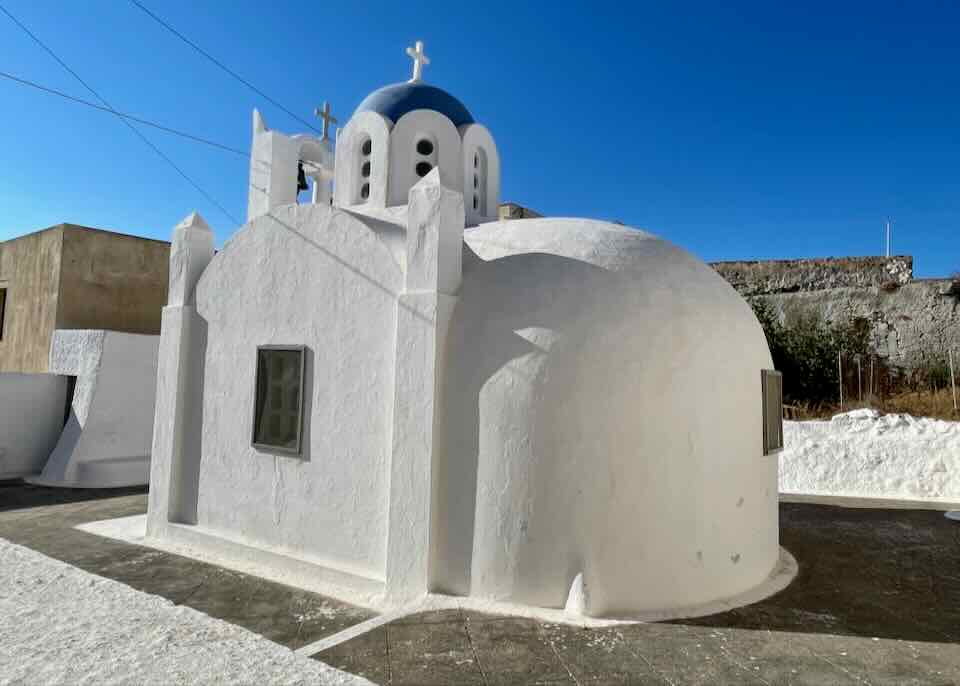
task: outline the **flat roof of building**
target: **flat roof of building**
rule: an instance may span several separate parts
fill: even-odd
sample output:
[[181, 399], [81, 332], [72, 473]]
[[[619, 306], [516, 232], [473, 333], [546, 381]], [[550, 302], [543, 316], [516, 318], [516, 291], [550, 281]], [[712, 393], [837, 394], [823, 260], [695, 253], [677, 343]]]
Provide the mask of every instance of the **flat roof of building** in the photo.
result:
[[171, 242], [158, 239], [127, 233], [111, 230], [74, 224], [65, 222], [33, 231], [1, 241], [0, 245], [8, 242], [17, 240], [40, 233], [61, 229], [79, 230], [109, 234], [115, 236], [137, 240], [161, 243], [168, 245]]

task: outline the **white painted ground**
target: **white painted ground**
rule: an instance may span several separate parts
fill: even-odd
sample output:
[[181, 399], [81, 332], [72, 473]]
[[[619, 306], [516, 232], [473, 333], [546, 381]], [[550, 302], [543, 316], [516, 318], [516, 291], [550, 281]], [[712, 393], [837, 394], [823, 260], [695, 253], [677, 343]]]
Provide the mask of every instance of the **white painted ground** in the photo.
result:
[[0, 538], [0, 685], [15, 684], [74, 685], [145, 684], [276, 684], [369, 685], [370, 682], [295, 653], [246, 630], [153, 595], [143, 593], [111, 580], [98, 577]]
[[780, 492], [786, 494], [832, 495], [903, 499], [960, 501], [960, 423], [900, 414], [882, 415], [874, 410], [861, 409], [834, 416], [830, 421], [784, 422], [784, 449], [780, 454]]

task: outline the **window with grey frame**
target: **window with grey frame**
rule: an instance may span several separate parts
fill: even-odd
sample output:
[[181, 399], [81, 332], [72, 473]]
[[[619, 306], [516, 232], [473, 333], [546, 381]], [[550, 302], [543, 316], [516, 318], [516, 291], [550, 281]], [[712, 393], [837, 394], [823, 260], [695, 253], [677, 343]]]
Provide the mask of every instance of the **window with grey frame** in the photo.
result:
[[257, 348], [252, 445], [258, 449], [294, 455], [301, 453], [305, 359], [305, 346], [268, 345]]
[[775, 454], [783, 449], [783, 404], [782, 400], [783, 378], [781, 373], [774, 370], [761, 370], [762, 394], [763, 434], [763, 455]]

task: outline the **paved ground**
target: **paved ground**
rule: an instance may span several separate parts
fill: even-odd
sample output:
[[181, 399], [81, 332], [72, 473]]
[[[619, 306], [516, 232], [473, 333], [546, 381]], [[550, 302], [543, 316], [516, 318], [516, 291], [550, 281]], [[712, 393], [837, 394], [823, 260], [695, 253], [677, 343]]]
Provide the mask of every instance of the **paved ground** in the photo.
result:
[[[800, 574], [790, 587], [770, 600], [704, 619], [588, 630], [521, 619], [446, 610], [405, 618], [323, 652], [318, 658], [386, 685], [519, 684], [960, 684], [960, 525], [930, 511], [851, 510], [815, 505], [785, 504], [781, 506], [781, 540], [800, 563]], [[146, 498], [142, 492], [111, 495], [0, 485], [0, 535], [49, 555], [241, 625], [288, 646], [297, 647], [368, 617], [370, 613], [318, 596], [176, 556], [92, 536], [70, 528], [77, 523], [144, 512]]]
[[103, 538], [73, 529], [77, 524], [145, 513], [147, 500], [146, 489], [115, 489], [107, 491], [58, 489], [28, 486], [18, 482], [0, 482], [0, 537], [69, 563], [86, 571], [117, 580], [139, 590], [155, 594], [248, 629], [285, 646], [297, 648], [371, 617], [375, 613], [315, 594], [152, 549]]
[[960, 526], [931, 511], [853, 510], [814, 505], [781, 505], [781, 541], [799, 561], [800, 575], [785, 591], [761, 603], [701, 619], [590, 630], [550, 625], [526, 619], [494, 617], [450, 611], [406, 618], [317, 655], [331, 665], [353, 671], [364, 669], [371, 680], [394, 684], [765, 684], [960, 684]]

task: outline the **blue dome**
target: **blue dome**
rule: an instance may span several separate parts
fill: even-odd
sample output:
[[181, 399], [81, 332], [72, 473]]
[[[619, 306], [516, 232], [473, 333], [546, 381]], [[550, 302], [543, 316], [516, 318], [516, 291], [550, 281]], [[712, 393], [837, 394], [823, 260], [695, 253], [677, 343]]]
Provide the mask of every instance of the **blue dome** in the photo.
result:
[[360, 103], [355, 112], [374, 111], [388, 118], [394, 123], [409, 112], [420, 109], [432, 110], [444, 115], [457, 127], [475, 122], [472, 115], [460, 101], [442, 89], [422, 82], [404, 82], [383, 87], [370, 94]]

